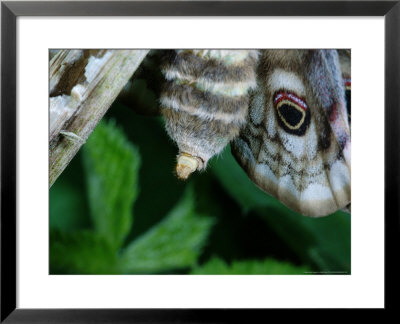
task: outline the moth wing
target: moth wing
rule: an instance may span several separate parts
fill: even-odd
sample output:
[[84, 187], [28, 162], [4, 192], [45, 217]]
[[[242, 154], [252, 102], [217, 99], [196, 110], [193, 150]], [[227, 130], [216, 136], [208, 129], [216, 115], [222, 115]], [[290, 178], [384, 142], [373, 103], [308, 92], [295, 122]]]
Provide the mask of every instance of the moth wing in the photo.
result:
[[346, 49], [340, 49], [342, 50], [338, 50], [339, 60], [343, 79], [345, 90], [345, 94], [347, 111], [349, 120], [349, 123], [351, 123], [351, 51]]
[[251, 93], [248, 122], [232, 145], [233, 153], [237, 160], [255, 184], [301, 214], [315, 217], [327, 215], [347, 206], [351, 200], [351, 191], [350, 130], [346, 108], [345, 94], [337, 50], [264, 50], [258, 70], [257, 88]]

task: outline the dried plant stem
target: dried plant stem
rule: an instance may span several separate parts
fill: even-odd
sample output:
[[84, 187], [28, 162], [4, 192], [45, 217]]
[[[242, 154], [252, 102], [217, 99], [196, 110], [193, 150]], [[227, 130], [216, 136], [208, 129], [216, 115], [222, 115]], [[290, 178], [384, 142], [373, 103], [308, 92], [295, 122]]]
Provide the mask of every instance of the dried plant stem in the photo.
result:
[[142, 61], [148, 52], [147, 50], [60, 50], [52, 58], [50, 62], [50, 118], [49, 141], [49, 181], [50, 187], [65, 168], [94, 129]]

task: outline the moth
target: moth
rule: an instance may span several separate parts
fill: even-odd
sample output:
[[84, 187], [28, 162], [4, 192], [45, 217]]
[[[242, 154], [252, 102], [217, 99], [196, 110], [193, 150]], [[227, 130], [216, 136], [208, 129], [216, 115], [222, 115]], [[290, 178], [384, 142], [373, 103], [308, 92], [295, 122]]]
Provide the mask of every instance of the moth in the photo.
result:
[[351, 165], [350, 106], [351, 68], [350, 51], [329, 49], [303, 50], [282, 49], [278, 50], [193, 50], [171, 50], [163, 67], [165, 86], [160, 99], [162, 113], [165, 117], [167, 132], [179, 148], [176, 171], [179, 178], [186, 179], [193, 171], [205, 169], [208, 161], [230, 142], [233, 155], [252, 181], [265, 192], [275, 197], [292, 209], [304, 215], [315, 217], [324, 216], [351, 205]]

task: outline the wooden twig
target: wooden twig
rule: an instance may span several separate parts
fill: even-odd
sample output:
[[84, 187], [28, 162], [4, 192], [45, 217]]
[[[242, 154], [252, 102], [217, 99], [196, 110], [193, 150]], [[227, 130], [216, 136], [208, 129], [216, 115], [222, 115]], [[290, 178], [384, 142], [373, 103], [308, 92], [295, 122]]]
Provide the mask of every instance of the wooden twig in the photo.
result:
[[50, 187], [75, 155], [99, 122], [122, 89], [128, 81], [148, 52], [147, 50], [60, 50], [52, 58], [50, 62], [50, 80], [49, 84], [50, 96], [49, 161], [49, 181]]

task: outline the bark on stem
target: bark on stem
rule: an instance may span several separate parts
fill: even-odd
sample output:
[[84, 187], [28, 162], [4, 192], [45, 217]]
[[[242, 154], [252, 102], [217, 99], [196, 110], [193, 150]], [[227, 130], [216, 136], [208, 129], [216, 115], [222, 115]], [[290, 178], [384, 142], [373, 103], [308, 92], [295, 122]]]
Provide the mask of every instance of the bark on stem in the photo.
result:
[[148, 52], [147, 50], [61, 50], [50, 60], [50, 117], [49, 140], [49, 182], [51, 186], [78, 151], [104, 115], [122, 89], [128, 81]]

